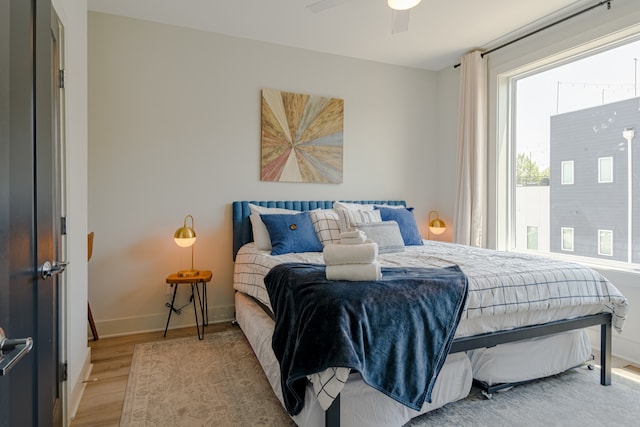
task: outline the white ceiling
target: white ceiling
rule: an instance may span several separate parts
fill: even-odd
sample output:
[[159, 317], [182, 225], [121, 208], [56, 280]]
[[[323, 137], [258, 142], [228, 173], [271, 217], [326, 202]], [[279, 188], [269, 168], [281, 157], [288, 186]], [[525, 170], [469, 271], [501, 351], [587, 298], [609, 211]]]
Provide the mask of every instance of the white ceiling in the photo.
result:
[[596, 3], [591, 0], [425, 0], [410, 11], [409, 31], [396, 34], [391, 34], [391, 13], [386, 0], [348, 0], [337, 6], [319, 13], [312, 13], [306, 6], [318, 0], [88, 0], [89, 10], [169, 24], [294, 47], [357, 58], [436, 71], [459, 62], [461, 55], [475, 48], [490, 48], [549, 22]]

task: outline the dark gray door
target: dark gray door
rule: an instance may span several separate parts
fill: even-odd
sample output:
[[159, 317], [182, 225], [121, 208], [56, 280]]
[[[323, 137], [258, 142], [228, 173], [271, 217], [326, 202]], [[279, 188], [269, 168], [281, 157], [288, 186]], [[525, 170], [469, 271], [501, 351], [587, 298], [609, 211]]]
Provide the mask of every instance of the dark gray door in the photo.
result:
[[[52, 9], [49, 0], [0, 0], [0, 272], [0, 326], [8, 338], [17, 340], [32, 338], [34, 348], [0, 376], [0, 426], [49, 426], [62, 424], [62, 414], [60, 402], [59, 319], [58, 276], [42, 277], [40, 270], [45, 261], [56, 262], [60, 218], [55, 216], [59, 207], [56, 200], [55, 155], [55, 118], [52, 27], [51, 22]], [[4, 354], [0, 363], [6, 365], [9, 354]]]

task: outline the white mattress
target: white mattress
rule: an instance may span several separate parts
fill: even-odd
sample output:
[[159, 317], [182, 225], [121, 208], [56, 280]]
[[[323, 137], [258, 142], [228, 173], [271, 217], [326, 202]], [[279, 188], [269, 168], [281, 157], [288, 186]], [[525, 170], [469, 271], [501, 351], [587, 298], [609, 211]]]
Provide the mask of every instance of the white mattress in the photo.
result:
[[[341, 392], [341, 427], [372, 426], [382, 427], [401, 426], [412, 418], [467, 396], [471, 387], [472, 379], [470, 362], [465, 353], [456, 353], [448, 356], [435, 384], [432, 395], [432, 402], [424, 404], [420, 412], [412, 410], [365, 384], [356, 373], [352, 373]], [[255, 301], [240, 292], [236, 292], [235, 302], [236, 312], [236, 319], [252, 347], [277, 397], [283, 402], [280, 380], [280, 372], [279, 365], [271, 347], [271, 338], [274, 328], [274, 322]], [[293, 417], [297, 425], [308, 427], [321, 427], [325, 425], [324, 412], [314, 394], [312, 387], [309, 383], [305, 395], [305, 404], [301, 413]]]
[[470, 359], [474, 378], [490, 385], [525, 381], [557, 374], [571, 368], [578, 366], [591, 358], [591, 346], [586, 330], [575, 330], [523, 341], [508, 343], [489, 348], [475, 349], [467, 352]]

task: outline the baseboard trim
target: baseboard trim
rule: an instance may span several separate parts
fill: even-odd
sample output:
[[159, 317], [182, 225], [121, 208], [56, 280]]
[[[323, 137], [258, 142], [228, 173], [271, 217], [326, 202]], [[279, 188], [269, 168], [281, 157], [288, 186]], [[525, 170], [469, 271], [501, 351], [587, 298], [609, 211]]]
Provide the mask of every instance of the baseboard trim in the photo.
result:
[[86, 381], [90, 376], [93, 366], [91, 362], [91, 348], [87, 348], [87, 353], [81, 369], [81, 373], [78, 377], [78, 381], [73, 386], [68, 389], [68, 403], [67, 407], [70, 421], [74, 419], [76, 415], [86, 387]]
[[[640, 343], [631, 340], [620, 335], [616, 332], [612, 330], [612, 355], [619, 358], [640, 366]], [[599, 328], [587, 328], [587, 333], [594, 349], [599, 351], [600, 345], [600, 332]]]
[[[98, 332], [99, 338], [103, 338], [121, 336], [147, 332], [164, 331], [168, 315], [168, 311], [152, 315], [96, 321], [96, 327]], [[233, 320], [235, 316], [235, 305], [208, 307], [209, 323], [220, 323]], [[184, 307], [181, 311], [180, 315], [173, 313], [170, 320], [169, 329], [189, 327], [195, 327], [195, 319], [192, 307]], [[90, 340], [94, 339], [89, 332], [88, 338]]]

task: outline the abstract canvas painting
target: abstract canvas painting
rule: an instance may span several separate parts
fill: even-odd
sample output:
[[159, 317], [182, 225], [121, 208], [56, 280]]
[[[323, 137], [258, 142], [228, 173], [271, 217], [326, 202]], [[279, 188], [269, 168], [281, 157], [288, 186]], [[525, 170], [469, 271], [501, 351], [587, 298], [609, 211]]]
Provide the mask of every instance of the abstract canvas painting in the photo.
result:
[[343, 178], [343, 142], [344, 100], [337, 98], [331, 98], [286, 92], [270, 89], [262, 89], [261, 134], [261, 181], [324, 183], [341, 183]]

